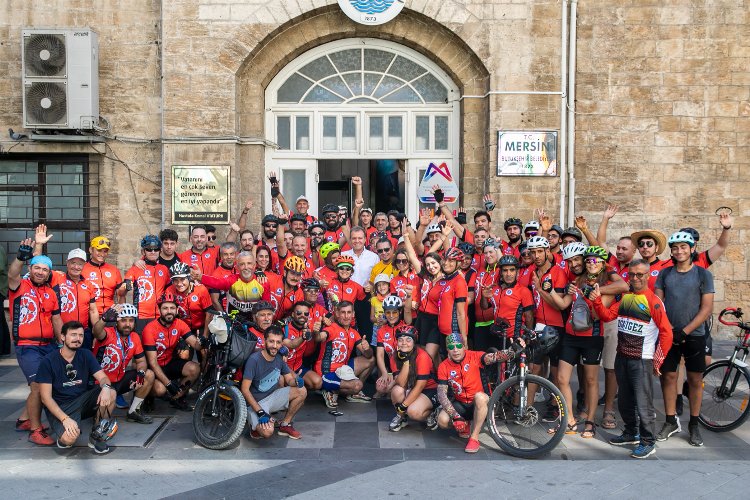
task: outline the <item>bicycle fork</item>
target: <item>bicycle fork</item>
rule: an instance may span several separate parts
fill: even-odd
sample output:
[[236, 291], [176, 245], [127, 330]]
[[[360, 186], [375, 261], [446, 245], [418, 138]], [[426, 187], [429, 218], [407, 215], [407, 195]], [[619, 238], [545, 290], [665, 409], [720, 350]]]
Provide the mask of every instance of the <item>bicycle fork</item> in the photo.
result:
[[[725, 371], [718, 395], [723, 398], [728, 398], [733, 394], [742, 375], [742, 371], [748, 369], [748, 364], [745, 362], [748, 352], [745, 348], [742, 359], [738, 359], [739, 348], [735, 350], [729, 361], [729, 366]], [[735, 370], [731, 382], [731, 387], [728, 387], [730, 377], [734, 369]]]
[[523, 352], [520, 357], [518, 366], [519, 370], [518, 376], [519, 384], [519, 399], [520, 397], [519, 406], [520, 414], [525, 415], [527, 406], [528, 394], [527, 396], [526, 375], [527, 371], [526, 360], [526, 356]]

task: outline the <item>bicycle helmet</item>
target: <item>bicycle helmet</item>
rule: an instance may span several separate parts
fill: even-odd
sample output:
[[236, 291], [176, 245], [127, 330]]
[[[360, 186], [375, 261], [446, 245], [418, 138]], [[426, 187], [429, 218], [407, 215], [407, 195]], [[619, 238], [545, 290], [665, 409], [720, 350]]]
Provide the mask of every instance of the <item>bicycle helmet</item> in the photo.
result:
[[546, 249], [550, 247], [549, 242], [547, 239], [541, 236], [534, 236], [527, 240], [527, 248], [529, 249], [542, 248]]
[[432, 223], [427, 226], [425, 233], [428, 235], [434, 233], [440, 233], [442, 230], [439, 224], [435, 223]]
[[388, 295], [383, 301], [382, 306], [384, 310], [399, 310], [403, 305], [403, 300], [396, 295]]
[[306, 278], [301, 280], [300, 284], [302, 289], [319, 289], [321, 288], [319, 280], [313, 277], [309, 278]]
[[395, 335], [396, 339], [406, 336], [412, 338], [415, 343], [418, 338], [418, 332], [416, 328], [410, 325], [403, 325], [398, 327], [395, 331]]
[[274, 312], [275, 308], [271, 302], [263, 300], [261, 300], [252, 305], [252, 314], [256, 314], [261, 311], [268, 310]]
[[326, 259], [330, 253], [336, 251], [340, 251], [340, 247], [338, 243], [332, 242], [327, 242], [320, 246], [319, 253], [321, 258]]
[[463, 251], [465, 255], [471, 256], [475, 254], [476, 250], [475, 246], [473, 244], [466, 242], [462, 242], [457, 245], [457, 247]]
[[264, 225], [268, 223], [278, 223], [278, 219], [275, 215], [271, 214], [266, 214], [262, 219], [261, 223]]
[[101, 442], [105, 442], [111, 439], [118, 431], [118, 424], [116, 418], [102, 418], [96, 426], [94, 426], [91, 432], [91, 437], [96, 441]]
[[190, 269], [188, 265], [182, 262], [177, 261], [170, 268], [170, 274], [172, 279], [177, 278], [188, 278], [190, 275]]
[[518, 259], [513, 255], [503, 255], [499, 260], [497, 264], [501, 268], [505, 266], [512, 266], [519, 269], [520, 265]]
[[522, 231], [525, 233], [530, 230], [539, 231], [540, 227], [539, 221], [533, 220], [525, 224]]
[[450, 247], [445, 253], [444, 258], [447, 260], [454, 260], [461, 261], [464, 257], [464, 253], [459, 248], [455, 247]]
[[538, 348], [541, 349], [542, 353], [546, 354], [552, 351], [558, 343], [560, 339], [558, 331], [554, 327], [546, 326], [541, 330], [536, 331], [536, 340]]
[[334, 213], [338, 214], [339, 210], [338, 206], [334, 204], [327, 204], [322, 208], [321, 213], [324, 217], [326, 213]]
[[133, 304], [125, 303], [119, 312], [118, 311], [117, 319], [128, 318], [138, 318], [138, 310]]
[[312, 231], [314, 228], [318, 228], [324, 231], [324, 232], [328, 230], [324, 223], [318, 220], [317, 220], [313, 222], [308, 226], [308, 232]]
[[504, 229], [507, 231], [508, 228], [512, 226], [518, 226], [519, 228], [523, 228], [523, 223], [520, 218], [512, 217], [507, 219], [506, 219], [504, 223]]
[[605, 249], [599, 246], [589, 246], [586, 250], [584, 254], [584, 258], [591, 257], [596, 257], [605, 261], [609, 258], [609, 252]]
[[679, 232], [684, 232], [690, 234], [693, 238], [693, 239], [696, 244], [699, 242], [700, 236], [698, 231], [691, 227], [687, 227], [680, 229]]
[[556, 224], [554, 224], [550, 227], [550, 231], [554, 231], [558, 233], [558, 235], [562, 235], [563, 231], [562, 227]]
[[156, 299], [156, 305], [159, 306], [166, 302], [170, 302], [177, 305], [177, 298], [173, 292], [166, 290]]
[[487, 247], [500, 248], [501, 245], [499, 241], [491, 237], [489, 237], [485, 239], [483, 247], [484, 245], [485, 249]]
[[294, 255], [288, 257], [285, 261], [284, 266], [285, 269], [295, 271], [300, 273], [304, 272], [306, 267], [305, 262], [301, 257]]
[[140, 244], [141, 248], [152, 248], [157, 247], [161, 249], [162, 243], [158, 236], [152, 234], [148, 234], [142, 238]]
[[307, 221], [306, 216], [303, 215], [298, 213], [295, 213], [290, 217], [289, 222], [294, 222], [296, 221], [306, 223]]
[[695, 241], [693, 237], [690, 233], [683, 231], [678, 231], [670, 236], [668, 240], [668, 244], [670, 248], [674, 245], [680, 243], [687, 243], [691, 248], [695, 246]]
[[338, 268], [343, 266], [354, 267], [354, 260], [351, 256], [347, 255], [342, 255], [336, 259], [336, 267]]
[[566, 236], [570, 236], [574, 237], [578, 242], [582, 241], [583, 237], [581, 231], [575, 227], [569, 227], [563, 231], [560, 236], [563, 238]]
[[568, 260], [576, 256], [583, 256], [587, 250], [587, 246], [581, 242], [576, 242], [567, 244], [562, 250], [562, 256], [564, 260]]

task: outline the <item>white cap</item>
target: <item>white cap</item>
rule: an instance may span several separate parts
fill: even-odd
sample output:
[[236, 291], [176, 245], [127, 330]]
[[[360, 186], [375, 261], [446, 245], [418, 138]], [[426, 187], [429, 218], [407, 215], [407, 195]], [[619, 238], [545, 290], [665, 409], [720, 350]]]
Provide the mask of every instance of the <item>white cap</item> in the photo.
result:
[[68, 261], [73, 259], [78, 258], [83, 260], [86, 261], [87, 256], [85, 251], [79, 248], [75, 248], [68, 253], [67, 261], [68, 259]]
[[296, 202], [303, 201], [305, 201], [309, 203], [309, 201], [305, 195], [300, 195], [296, 200]]
[[379, 273], [374, 279], [374, 284], [377, 285], [377, 284], [382, 282], [386, 283], [390, 283], [391, 279], [389, 275], [383, 273]]

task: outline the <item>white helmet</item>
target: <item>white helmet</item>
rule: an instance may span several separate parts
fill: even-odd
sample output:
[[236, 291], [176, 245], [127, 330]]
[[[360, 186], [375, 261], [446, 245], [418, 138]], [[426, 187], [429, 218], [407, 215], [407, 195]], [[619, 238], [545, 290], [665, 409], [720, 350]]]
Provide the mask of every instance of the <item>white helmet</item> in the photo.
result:
[[129, 318], [138, 318], [138, 310], [133, 304], [125, 303], [119, 312], [117, 318], [119, 319], [131, 317]]
[[695, 241], [692, 234], [688, 232], [684, 231], [678, 231], [670, 236], [668, 240], [668, 244], [670, 247], [675, 244], [680, 243], [687, 243], [691, 248], [695, 246]]
[[382, 306], [384, 310], [395, 310], [400, 309], [403, 305], [403, 301], [396, 295], [390, 295], [385, 297], [383, 301]]
[[565, 246], [562, 250], [562, 256], [564, 260], [568, 260], [573, 257], [578, 256], [583, 256], [587, 248], [587, 245], [581, 242], [572, 242]]
[[545, 249], [550, 247], [549, 242], [545, 237], [539, 236], [534, 236], [527, 240], [527, 249], [541, 248], [545, 248]]
[[426, 230], [426, 234], [436, 233], [440, 233], [442, 230], [439, 224], [437, 223], [432, 223], [427, 226]]
[[528, 230], [532, 230], [539, 231], [540, 227], [540, 225], [538, 221], [534, 220], [532, 220], [523, 226], [523, 233], [524, 233]]

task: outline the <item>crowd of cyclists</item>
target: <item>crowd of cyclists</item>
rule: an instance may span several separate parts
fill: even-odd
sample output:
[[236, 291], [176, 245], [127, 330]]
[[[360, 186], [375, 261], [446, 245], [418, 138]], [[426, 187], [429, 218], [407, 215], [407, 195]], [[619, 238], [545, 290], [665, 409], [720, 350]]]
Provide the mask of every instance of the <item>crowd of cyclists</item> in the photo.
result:
[[[300, 440], [293, 418], [304, 403], [318, 404], [337, 416], [347, 404], [369, 404], [373, 399], [388, 398], [394, 407], [389, 429], [396, 433], [409, 424], [454, 432], [466, 440], [465, 452], [476, 453], [491, 391], [486, 374], [517, 354], [521, 327], [554, 330], [559, 339], [553, 352], [532, 358], [531, 372], [547, 377], [558, 386], [570, 408], [560, 408], [550, 399], [542, 419], [564, 426], [566, 434], [592, 439], [600, 426], [616, 434], [609, 443], [632, 447], [631, 457], [644, 459], [655, 452], [655, 443], [679, 433], [684, 394], [688, 400], [690, 445], [703, 445], [698, 426], [702, 373], [711, 354], [711, 316], [714, 288], [710, 267], [727, 248], [733, 218], [720, 214], [721, 237], [709, 248], [699, 251], [699, 232], [687, 226], [668, 235], [654, 228], [619, 237], [612, 252], [607, 246], [609, 221], [617, 214], [617, 206], [607, 206], [595, 235], [584, 217], [576, 217], [574, 227], [562, 228], [541, 208], [529, 222], [515, 217], [493, 222], [494, 202], [489, 194], [469, 225], [466, 212], [448, 209], [441, 189], [434, 190], [435, 210], [422, 209], [414, 222], [400, 212], [375, 213], [365, 205], [361, 178], [353, 177], [354, 208], [325, 204], [318, 220], [310, 214], [307, 197], [300, 196], [291, 210], [273, 173], [270, 178], [273, 213], [263, 216], [257, 234], [247, 218], [253, 204], [249, 200], [222, 242], [214, 226], [192, 225], [186, 250], [179, 254], [179, 234], [171, 228], [141, 238], [140, 253], [125, 273], [109, 262], [112, 242], [108, 236], [92, 237], [88, 250], [71, 248], [64, 271], [56, 269], [42, 251], [52, 236], [42, 224], [33, 237], [22, 241], [8, 268], [10, 325], [18, 363], [29, 383], [29, 397], [16, 425], [34, 444], [68, 448], [79, 438], [81, 419], [95, 418], [88, 445], [98, 454], [110, 451], [106, 441], [118, 430], [113, 408], [125, 408], [128, 422], [149, 425], [156, 402], [162, 399], [179, 410], [192, 411], [191, 400], [203, 372], [210, 325], [219, 310], [240, 318], [258, 343], [241, 372], [241, 390], [248, 406], [249, 438], [266, 440], [276, 434]], [[666, 418], [659, 432], [655, 430], [654, 381], [660, 381]], [[605, 384], [600, 397], [599, 376], [603, 367]]]

